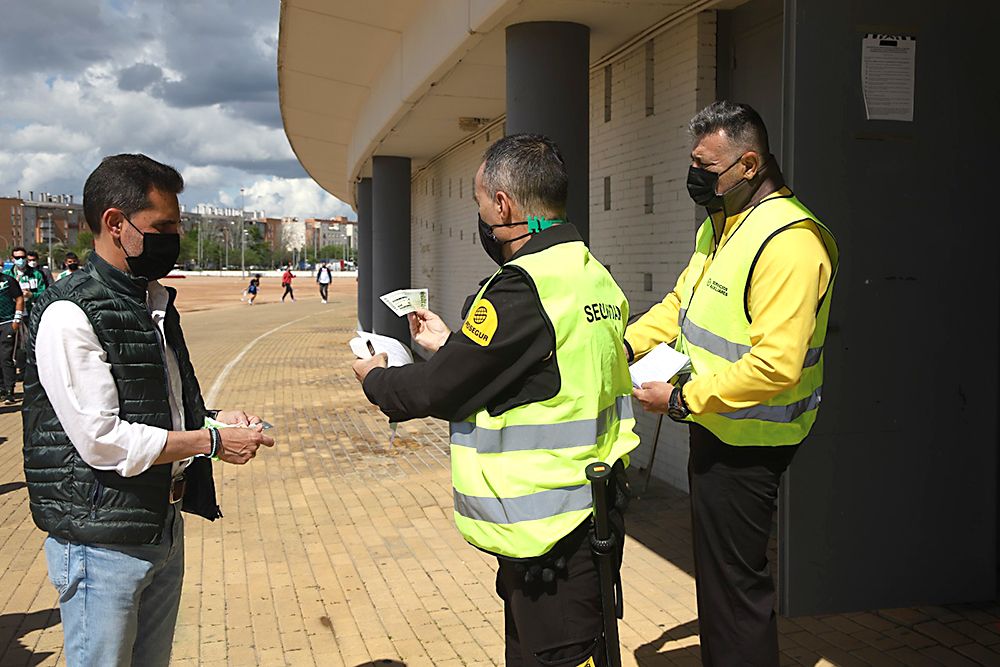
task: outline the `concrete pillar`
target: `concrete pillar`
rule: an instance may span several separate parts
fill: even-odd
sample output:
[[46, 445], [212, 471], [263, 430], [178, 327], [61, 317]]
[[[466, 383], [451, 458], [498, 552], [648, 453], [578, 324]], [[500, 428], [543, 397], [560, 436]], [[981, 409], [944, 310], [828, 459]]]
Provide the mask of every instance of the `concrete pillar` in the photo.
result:
[[411, 163], [409, 157], [375, 156], [373, 160], [372, 199], [372, 318], [374, 331], [379, 334], [391, 336], [409, 344], [409, 328], [406, 317], [398, 317], [379, 300], [380, 296], [394, 290], [410, 287], [410, 261]]
[[372, 178], [362, 178], [357, 186], [358, 240], [357, 251], [358, 265], [357, 301], [358, 320], [361, 330], [372, 331], [372, 314], [373, 310], [372, 293]]
[[506, 30], [506, 129], [507, 135], [526, 132], [542, 134], [556, 142], [565, 160], [569, 178], [568, 218], [580, 232], [585, 242], [589, 241], [589, 52], [590, 28], [580, 24], [565, 22], [528, 22], [509, 26]]

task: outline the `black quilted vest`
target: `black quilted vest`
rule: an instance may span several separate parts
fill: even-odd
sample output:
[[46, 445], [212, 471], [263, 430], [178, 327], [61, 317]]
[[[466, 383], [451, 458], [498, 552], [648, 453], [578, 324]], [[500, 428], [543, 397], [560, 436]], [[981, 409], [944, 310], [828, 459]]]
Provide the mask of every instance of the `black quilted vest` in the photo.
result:
[[[135, 477], [124, 477], [113, 471], [96, 470], [85, 463], [68, 438], [38, 378], [34, 342], [41, 316], [49, 305], [58, 300], [69, 300], [84, 310], [105, 352], [116, 384], [121, 420], [171, 429], [166, 369], [154, 324], [146, 306], [146, 282], [133, 278], [91, 253], [87, 267], [54, 284], [40, 296], [30, 316], [23, 414], [25, 475], [28, 486], [31, 514], [37, 526], [49, 534], [82, 544], [158, 544], [164, 524], [171, 481], [171, 464], [155, 465]], [[169, 299], [164, 326], [165, 337], [177, 358], [182, 380], [185, 423], [189, 428], [202, 426], [206, 410], [182, 334], [178, 312], [174, 306], [175, 290], [168, 288]], [[212, 520], [221, 516], [216, 500], [211, 461], [197, 457], [185, 472], [187, 486], [182, 509]]]

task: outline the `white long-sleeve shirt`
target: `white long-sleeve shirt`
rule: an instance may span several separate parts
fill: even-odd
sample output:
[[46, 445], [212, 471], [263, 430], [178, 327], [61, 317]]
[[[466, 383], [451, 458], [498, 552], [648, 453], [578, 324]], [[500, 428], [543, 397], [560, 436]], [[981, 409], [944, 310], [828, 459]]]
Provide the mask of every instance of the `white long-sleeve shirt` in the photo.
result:
[[[107, 357], [87, 316], [80, 307], [69, 301], [62, 300], [48, 305], [39, 323], [35, 347], [39, 379], [65, 432], [83, 460], [93, 468], [114, 471], [125, 477], [138, 475], [151, 467], [165, 446], [168, 431], [159, 427], [127, 422], [119, 418], [119, 397]], [[173, 430], [185, 430], [181, 378], [175, 353], [165, 341], [164, 322], [168, 300], [167, 290], [156, 281], [150, 281], [147, 294], [147, 306], [157, 330], [161, 351], [167, 370], [169, 405]], [[189, 459], [173, 463], [173, 475], [179, 474], [189, 463]]]

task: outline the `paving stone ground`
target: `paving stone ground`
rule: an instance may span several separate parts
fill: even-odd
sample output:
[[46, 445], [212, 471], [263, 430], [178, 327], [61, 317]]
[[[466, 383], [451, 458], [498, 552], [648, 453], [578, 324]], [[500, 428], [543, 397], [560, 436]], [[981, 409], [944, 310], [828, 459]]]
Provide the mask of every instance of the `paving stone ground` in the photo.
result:
[[[298, 287], [298, 303], [277, 304], [277, 280], [251, 309], [238, 301], [242, 280], [197, 278], [178, 282], [185, 331], [203, 389], [217, 407], [245, 407], [274, 423], [278, 444], [245, 467], [217, 465], [217, 484], [225, 519], [212, 523], [189, 517], [186, 524], [186, 577], [171, 665], [178, 666], [496, 665], [502, 663], [502, 608], [494, 592], [494, 561], [462, 541], [452, 523], [446, 424], [430, 419], [403, 424], [392, 444], [387, 421], [364, 398], [350, 371], [348, 341], [355, 323], [354, 280], [340, 277], [333, 286], [331, 303], [322, 305], [308, 282]], [[1000, 665], [1000, 606], [991, 604], [878, 611], [780, 620], [782, 665]], [[625, 665], [700, 665], [687, 498], [664, 485], [655, 486], [631, 507], [624, 570], [626, 610], [620, 631]], [[56, 593], [46, 579], [41, 533], [31, 523], [22, 471], [20, 414], [0, 406], [0, 667], [64, 664]]]

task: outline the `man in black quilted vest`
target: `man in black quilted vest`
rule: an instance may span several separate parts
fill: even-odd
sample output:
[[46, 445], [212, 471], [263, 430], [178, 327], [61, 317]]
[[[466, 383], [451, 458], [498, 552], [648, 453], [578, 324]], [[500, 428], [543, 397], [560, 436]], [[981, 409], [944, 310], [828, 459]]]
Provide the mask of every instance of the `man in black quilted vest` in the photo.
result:
[[87, 267], [58, 282], [39, 297], [30, 316], [23, 417], [25, 473], [35, 525], [49, 534], [44, 544], [50, 579], [58, 591], [68, 666], [168, 665], [184, 570], [182, 510], [213, 520], [220, 517], [212, 474], [212, 460], [245, 465], [262, 445], [274, 445], [263, 433], [259, 419], [240, 410], [216, 412], [206, 410], [174, 306], [175, 291], [157, 282], [172, 269], [179, 253], [179, 194], [184, 186], [179, 172], [140, 154], [106, 157], [84, 184], [84, 214], [96, 240]]

